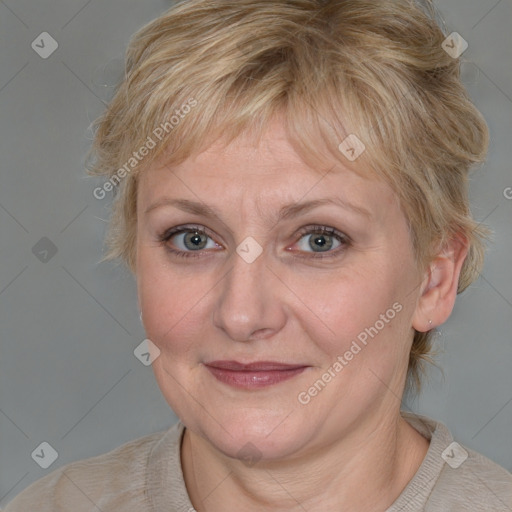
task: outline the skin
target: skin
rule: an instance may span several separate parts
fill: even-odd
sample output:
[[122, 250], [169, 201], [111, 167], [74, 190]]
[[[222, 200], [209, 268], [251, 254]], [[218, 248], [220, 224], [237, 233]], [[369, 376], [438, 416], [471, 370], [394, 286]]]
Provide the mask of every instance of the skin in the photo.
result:
[[[139, 301], [147, 336], [162, 351], [152, 365], [161, 392], [186, 427], [182, 448], [182, 467], [187, 488], [195, 510], [211, 512], [240, 509], [245, 511], [308, 510], [383, 511], [392, 504], [416, 472], [427, 451], [429, 442], [401, 418], [399, 412], [414, 329], [422, 331], [442, 323], [452, 311], [460, 268], [466, 254], [465, 245], [456, 239], [442, 248], [426, 270], [419, 269], [414, 258], [407, 223], [393, 191], [384, 183], [358, 176], [339, 161], [321, 173], [305, 164], [290, 145], [280, 122], [275, 121], [258, 144], [243, 135], [226, 147], [219, 143], [171, 168], [157, 162], [141, 176], [138, 192], [136, 273]], [[212, 360], [269, 361], [308, 365], [303, 373], [276, 385], [256, 390], [235, 389], [215, 379], [203, 364]], [[308, 404], [299, 403], [298, 394], [309, 389], [365, 329], [373, 325], [396, 302], [403, 307]], [[326, 235], [333, 247], [318, 258], [301, 228], [329, 226], [349, 237], [341, 242]], [[183, 234], [162, 242], [158, 237], [172, 227], [204, 227], [208, 232], [207, 247], [198, 252], [185, 245]], [[332, 204], [321, 205], [290, 218], [277, 220], [282, 206], [330, 197], [348, 202], [367, 213]], [[185, 199], [205, 204], [218, 212], [219, 218], [187, 212], [161, 201], [166, 199]], [[235, 250], [248, 235], [254, 238], [264, 251], [253, 263], [247, 263]], [[238, 452], [249, 443], [258, 461], [255, 465], [246, 464]], [[199, 257], [178, 257], [167, 249], [190, 252]]]

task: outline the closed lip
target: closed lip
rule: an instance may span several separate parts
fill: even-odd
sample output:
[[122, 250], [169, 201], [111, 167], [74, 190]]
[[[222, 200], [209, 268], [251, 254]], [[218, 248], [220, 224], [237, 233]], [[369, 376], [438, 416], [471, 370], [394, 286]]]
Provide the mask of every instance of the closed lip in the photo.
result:
[[241, 363], [237, 361], [232, 361], [223, 360], [219, 361], [214, 361], [205, 363], [206, 366], [219, 369], [232, 371], [245, 372], [283, 371], [304, 368], [308, 366], [303, 364], [287, 364], [271, 361], [259, 361], [248, 363]]

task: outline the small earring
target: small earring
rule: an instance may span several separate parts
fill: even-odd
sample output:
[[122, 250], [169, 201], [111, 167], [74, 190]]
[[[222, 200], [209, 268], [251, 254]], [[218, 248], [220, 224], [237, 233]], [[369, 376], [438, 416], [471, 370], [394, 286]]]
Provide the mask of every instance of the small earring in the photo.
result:
[[142, 325], [143, 323], [142, 314], [142, 310], [140, 313], [140, 321]]
[[429, 319], [429, 328], [432, 328], [432, 321], [433, 320]]

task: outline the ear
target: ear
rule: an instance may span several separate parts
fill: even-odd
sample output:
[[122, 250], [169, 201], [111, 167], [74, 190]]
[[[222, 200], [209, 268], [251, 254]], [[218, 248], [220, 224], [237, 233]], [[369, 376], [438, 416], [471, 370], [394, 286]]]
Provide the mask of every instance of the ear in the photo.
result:
[[458, 235], [446, 242], [431, 261], [425, 273], [416, 309], [413, 316], [412, 326], [419, 332], [425, 332], [445, 322], [452, 312], [456, 298], [459, 278], [461, 269], [468, 252], [468, 245], [467, 240], [463, 235]]

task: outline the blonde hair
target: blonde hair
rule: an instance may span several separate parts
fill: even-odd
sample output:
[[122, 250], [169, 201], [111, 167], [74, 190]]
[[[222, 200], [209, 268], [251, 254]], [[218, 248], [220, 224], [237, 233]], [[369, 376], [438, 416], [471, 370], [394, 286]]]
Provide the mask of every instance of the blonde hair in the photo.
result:
[[[371, 172], [385, 180], [397, 194], [410, 227], [412, 242], [419, 265], [425, 267], [439, 244], [456, 235], [470, 248], [461, 272], [458, 291], [462, 291], [479, 275], [483, 262], [485, 228], [472, 220], [468, 198], [468, 172], [473, 164], [483, 162], [488, 146], [488, 126], [473, 104], [460, 80], [460, 59], [451, 57], [443, 48], [444, 35], [431, 2], [407, 0], [324, 0], [189, 0], [178, 4], [134, 34], [126, 53], [126, 74], [109, 106], [95, 124], [95, 136], [88, 163], [90, 174], [104, 176], [116, 185], [106, 259], [121, 257], [135, 272], [137, 176], [157, 158], [165, 156], [169, 163], [177, 163], [200, 151], [221, 136], [227, 143], [249, 129], [257, 139], [277, 114], [283, 118], [292, 143], [308, 161], [327, 162], [334, 157], [356, 172]], [[420, 361], [427, 358], [431, 348], [431, 332], [415, 332], [409, 363], [409, 379], [419, 387]], [[367, 149], [352, 163], [338, 149], [349, 134], [355, 134]]]

